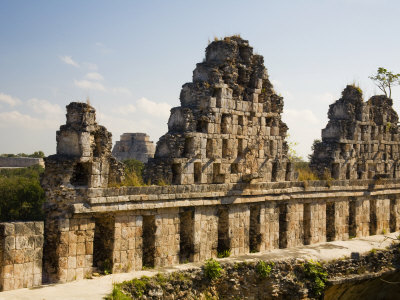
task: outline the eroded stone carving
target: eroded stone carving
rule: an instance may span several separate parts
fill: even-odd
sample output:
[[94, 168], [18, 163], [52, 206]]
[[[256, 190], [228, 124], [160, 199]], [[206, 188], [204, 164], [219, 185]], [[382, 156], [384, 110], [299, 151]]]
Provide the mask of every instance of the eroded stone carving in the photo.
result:
[[149, 136], [144, 133], [125, 133], [120, 136], [120, 141], [117, 141], [112, 151], [112, 155], [116, 158], [121, 161], [127, 159], [135, 159], [147, 164], [148, 158], [153, 158], [155, 151], [155, 147], [153, 142], [149, 140]]
[[392, 100], [384, 96], [373, 96], [367, 102], [363, 101], [362, 92], [359, 88], [349, 85], [342, 91], [342, 97], [334, 103], [330, 105], [328, 115], [329, 121], [326, 128], [322, 130], [322, 142], [315, 144], [310, 165], [320, 176], [331, 176], [335, 179], [370, 179], [376, 177], [398, 178], [400, 176], [399, 169], [399, 139], [398, 116], [392, 106]]
[[263, 57], [254, 53], [246, 40], [234, 36], [213, 42], [207, 47], [205, 60], [197, 65], [193, 73], [193, 82], [183, 84], [180, 96], [181, 106], [173, 108], [168, 122], [168, 133], [161, 137], [157, 145], [154, 159], [150, 159], [146, 173], [147, 178], [155, 183], [161, 180], [175, 184], [212, 183], [231, 183], [254, 180], [267, 181], [278, 181], [291, 180], [294, 174], [287, 156], [288, 147], [284, 139], [288, 128], [281, 118], [283, 107], [283, 98], [275, 93], [263, 63]]

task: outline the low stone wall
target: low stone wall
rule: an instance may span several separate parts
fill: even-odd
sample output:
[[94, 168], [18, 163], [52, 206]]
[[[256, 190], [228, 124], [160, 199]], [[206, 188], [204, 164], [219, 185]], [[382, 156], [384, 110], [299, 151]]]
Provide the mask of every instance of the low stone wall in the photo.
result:
[[[65, 215], [56, 219], [49, 217], [46, 236], [48, 247], [45, 253], [45, 264], [49, 281], [68, 281], [84, 278], [89, 272], [105, 270], [104, 266], [116, 273], [134, 270], [141, 270], [142, 266], [153, 267], [169, 266], [188, 261], [202, 261], [227, 251], [234, 255], [279, 248], [286, 248], [335, 240], [343, 240], [399, 230], [400, 190], [400, 181], [396, 179], [380, 179], [379, 181], [371, 180], [257, 183], [252, 184], [186, 185], [108, 188], [64, 188], [53, 191], [52, 200], [65, 202]], [[97, 253], [105, 253], [99, 259]], [[72, 224], [80, 223], [79, 228]], [[83, 261], [83, 265], [74, 262]], [[71, 240], [71, 235], [78, 237]]]
[[9, 223], [0, 223], [0, 266], [1, 270], [0, 281], [0, 290], [9, 290], [21, 288], [28, 288], [42, 285], [42, 265], [43, 243], [43, 231], [44, 227], [43, 222], [11, 222]]
[[43, 158], [39, 158], [21, 157], [0, 157], [0, 168], [21, 168], [28, 167], [34, 165], [39, 165], [43, 167], [45, 166]]

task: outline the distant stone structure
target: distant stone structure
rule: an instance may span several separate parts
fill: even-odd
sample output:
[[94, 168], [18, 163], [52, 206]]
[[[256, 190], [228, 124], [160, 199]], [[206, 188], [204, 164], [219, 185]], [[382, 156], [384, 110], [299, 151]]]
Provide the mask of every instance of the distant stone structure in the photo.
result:
[[373, 96], [367, 102], [363, 102], [362, 91], [354, 86], [348, 85], [342, 93], [342, 97], [334, 103], [330, 105], [328, 115], [329, 121], [326, 128], [322, 130], [322, 142], [315, 144], [310, 165], [320, 176], [330, 176], [335, 179], [363, 179], [379, 177], [400, 178], [400, 156], [399, 151], [400, 142], [398, 122], [398, 116], [392, 106], [392, 100], [384, 96]]
[[168, 122], [168, 133], [161, 137], [158, 142], [154, 159], [150, 159], [146, 171], [146, 177], [156, 184], [161, 180], [172, 184], [227, 183], [257, 181], [292, 181], [294, 174], [292, 166], [287, 156], [288, 147], [285, 138], [288, 127], [281, 119], [284, 99], [275, 93], [263, 63], [263, 57], [253, 53], [253, 49], [246, 40], [233, 36], [211, 43], [207, 48], [204, 62], [198, 63], [193, 73], [193, 82], [184, 84], [180, 94], [181, 106], [173, 108]]
[[23, 168], [35, 165], [39, 165], [43, 167], [45, 166], [43, 158], [39, 158], [21, 157], [0, 157], [0, 168]]
[[147, 164], [148, 159], [154, 157], [155, 150], [155, 146], [153, 142], [149, 140], [149, 136], [144, 133], [125, 133], [120, 136], [120, 141], [116, 141], [116, 142], [112, 151], [112, 155], [120, 161], [127, 159], [135, 159]]

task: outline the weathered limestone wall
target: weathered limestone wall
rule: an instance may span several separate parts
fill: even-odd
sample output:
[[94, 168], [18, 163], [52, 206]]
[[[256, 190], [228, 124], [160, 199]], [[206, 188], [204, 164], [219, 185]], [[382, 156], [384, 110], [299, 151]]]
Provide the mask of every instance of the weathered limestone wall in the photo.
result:
[[181, 106], [173, 108], [168, 123], [168, 132], [158, 141], [154, 158], [149, 160], [149, 164], [146, 170], [146, 178], [154, 183], [161, 181], [176, 184], [230, 183], [255, 180], [262, 181], [278, 181], [293, 180], [294, 173], [287, 155], [288, 148], [285, 139], [288, 126], [280, 119], [283, 108], [283, 98], [276, 94], [270, 81], [261, 55], [253, 54], [253, 49], [246, 40], [234, 36], [210, 43], [206, 50], [206, 58], [202, 63], [198, 63], [193, 73], [193, 81], [183, 85], [180, 96]]
[[149, 140], [149, 136], [144, 133], [125, 133], [120, 136], [120, 141], [116, 141], [112, 151], [113, 156], [120, 161], [127, 159], [135, 159], [140, 161], [147, 164], [148, 159], [154, 157], [155, 150], [155, 146], [153, 142]]
[[273, 249], [279, 248], [279, 208], [276, 202], [271, 201], [259, 205], [261, 206], [260, 213], [260, 233], [261, 237], [260, 244], [260, 251], [268, 250]]
[[42, 282], [42, 266], [43, 244], [43, 222], [10, 222], [8, 223], [0, 223], [0, 285], [0, 290], [9, 290], [21, 288], [30, 288], [36, 286], [40, 286]]
[[330, 105], [328, 115], [329, 121], [326, 128], [322, 130], [322, 141], [314, 145], [314, 152], [311, 159], [310, 166], [321, 176], [331, 176], [335, 179], [364, 179], [377, 177], [394, 178], [399, 178], [400, 174], [399, 169], [399, 148], [400, 142], [398, 122], [398, 115], [392, 106], [393, 101], [385, 96], [373, 96], [367, 102], [363, 101], [362, 91], [357, 87], [348, 85], [344, 90], [340, 99]]
[[0, 157], [0, 168], [21, 168], [28, 167], [34, 165], [39, 165], [43, 167], [45, 166], [43, 158], [39, 158], [21, 157]]

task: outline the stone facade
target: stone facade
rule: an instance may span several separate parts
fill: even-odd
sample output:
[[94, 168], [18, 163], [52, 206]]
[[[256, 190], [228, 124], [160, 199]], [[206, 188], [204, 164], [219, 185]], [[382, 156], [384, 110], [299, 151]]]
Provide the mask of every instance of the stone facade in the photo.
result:
[[154, 143], [149, 140], [149, 136], [144, 133], [125, 133], [120, 136], [120, 141], [116, 141], [116, 142], [112, 151], [113, 156], [120, 161], [127, 159], [135, 159], [147, 164], [148, 159], [154, 157], [155, 149]]
[[193, 73], [193, 81], [183, 85], [180, 96], [181, 106], [173, 108], [168, 122], [168, 133], [161, 137], [158, 142], [154, 159], [150, 159], [146, 173], [147, 178], [156, 184], [160, 180], [174, 184], [230, 183], [255, 180], [262, 181], [279, 181], [292, 180], [294, 174], [287, 156], [288, 147], [285, 138], [288, 126], [280, 120], [283, 109], [283, 98], [275, 93], [263, 63], [263, 57], [253, 53], [253, 48], [249, 46], [248, 42], [238, 37], [230, 37], [222, 40], [212, 42], [206, 49], [206, 58], [202, 63], [198, 63]]
[[42, 285], [42, 266], [43, 244], [43, 222], [11, 222], [9, 223], [0, 223], [0, 266], [1, 270], [0, 285], [0, 290], [9, 290], [21, 288], [29, 288]]
[[[145, 267], [162, 267], [190, 261], [201, 261], [225, 253], [238, 254], [338, 240], [400, 230], [400, 183], [397, 177], [397, 115], [391, 107], [391, 100], [380, 96], [371, 98], [367, 103], [363, 103], [360, 91], [352, 86], [346, 88], [341, 99], [330, 107], [330, 121], [323, 133], [323, 141], [316, 145], [312, 164], [322, 176], [327, 170], [336, 180], [329, 179], [305, 183], [292, 180], [294, 175], [287, 157], [287, 147], [284, 140], [287, 128], [280, 118], [283, 104], [282, 99], [274, 93], [262, 61], [262, 57], [254, 54], [247, 42], [236, 36], [209, 44], [205, 61], [197, 65], [192, 82], [184, 85], [181, 95], [181, 107], [172, 109], [168, 133], [160, 139], [154, 159], [149, 160], [147, 174], [153, 181], [164, 180], [175, 184], [161, 186], [117, 187], [124, 177], [122, 165], [111, 155], [111, 134], [96, 122], [94, 108], [87, 104], [73, 102], [67, 106], [67, 121], [57, 133], [57, 153], [45, 159], [46, 169], [41, 182], [46, 194], [45, 213], [44, 281], [49, 282], [65, 282], [84, 278], [95, 272], [125, 272]], [[23, 237], [18, 237], [16, 224], [13, 232], [7, 224], [3, 231], [2, 272], [3, 288], [17, 288], [37, 281], [38, 269], [31, 269], [30, 248], [20, 254], [17, 241], [27, 240], [29, 248], [32, 232], [24, 231]], [[16, 259], [8, 260], [5, 255], [11, 250]], [[21, 269], [26, 267], [28, 271], [21, 277]], [[379, 180], [373, 179], [378, 174]]]
[[330, 176], [336, 179], [361, 179], [382, 177], [389, 178], [399, 178], [399, 149], [400, 143], [398, 123], [398, 116], [392, 106], [392, 100], [384, 96], [373, 96], [367, 102], [363, 101], [361, 89], [348, 85], [342, 93], [342, 97], [330, 106], [328, 114], [329, 121], [326, 128], [322, 130], [322, 141], [314, 145], [314, 151], [309, 165], [321, 176]]

